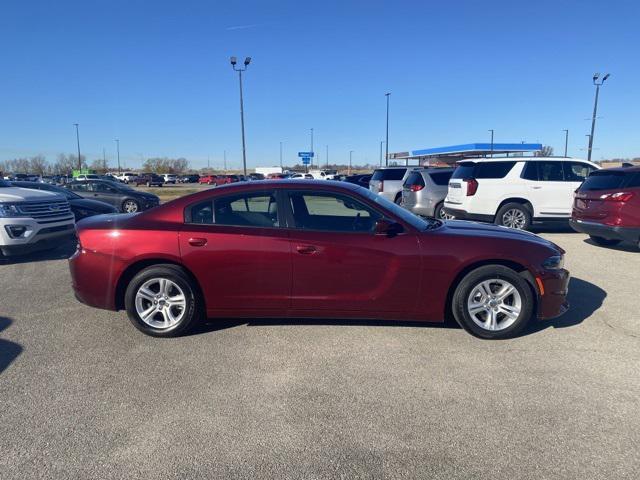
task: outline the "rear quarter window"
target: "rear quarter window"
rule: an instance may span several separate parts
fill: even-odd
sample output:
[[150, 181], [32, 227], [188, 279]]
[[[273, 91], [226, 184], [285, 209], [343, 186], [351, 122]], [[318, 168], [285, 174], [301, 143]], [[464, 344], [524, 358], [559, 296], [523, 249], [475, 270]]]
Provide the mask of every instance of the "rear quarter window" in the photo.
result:
[[471, 178], [480, 179], [498, 179], [503, 178], [509, 173], [516, 163], [515, 161], [492, 161], [487, 162], [479, 162], [475, 163], [471, 162], [459, 163], [451, 178], [458, 179], [467, 179]]
[[444, 172], [435, 172], [429, 173], [429, 175], [434, 183], [435, 184], [439, 186], [443, 186], [448, 184], [449, 181], [452, 176], [453, 171], [448, 171]]
[[402, 180], [407, 170], [408, 169], [402, 168], [392, 168], [388, 169], [381, 169], [377, 170], [373, 173], [372, 180], [384, 180], [382, 181], [391, 180]]

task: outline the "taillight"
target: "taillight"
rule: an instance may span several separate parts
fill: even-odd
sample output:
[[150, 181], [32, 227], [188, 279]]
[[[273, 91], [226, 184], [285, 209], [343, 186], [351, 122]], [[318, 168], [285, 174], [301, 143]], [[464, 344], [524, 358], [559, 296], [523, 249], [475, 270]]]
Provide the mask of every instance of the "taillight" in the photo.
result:
[[384, 190], [384, 181], [382, 180], [380, 180], [378, 186], [378, 192], [383, 192]]
[[478, 184], [477, 180], [472, 178], [473, 179], [466, 179], [465, 181], [467, 184], [467, 189], [466, 196], [472, 196], [476, 193], [478, 188]]
[[421, 190], [425, 187], [423, 185], [415, 184], [410, 186], [410, 191], [412, 192], [416, 192]]
[[626, 202], [633, 198], [634, 194], [633, 192], [616, 192], [618, 193], [603, 194], [600, 198], [605, 201], [622, 202]]

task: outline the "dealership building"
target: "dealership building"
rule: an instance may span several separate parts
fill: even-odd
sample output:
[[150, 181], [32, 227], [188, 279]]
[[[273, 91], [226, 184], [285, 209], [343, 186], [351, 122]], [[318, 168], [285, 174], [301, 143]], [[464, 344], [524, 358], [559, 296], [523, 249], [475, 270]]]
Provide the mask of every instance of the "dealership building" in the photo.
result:
[[542, 144], [536, 143], [526, 143], [474, 143], [439, 147], [429, 148], [403, 152], [389, 153], [389, 164], [406, 165], [436, 166], [449, 165], [464, 159], [498, 156], [502, 157], [534, 155], [538, 152], [542, 151]]

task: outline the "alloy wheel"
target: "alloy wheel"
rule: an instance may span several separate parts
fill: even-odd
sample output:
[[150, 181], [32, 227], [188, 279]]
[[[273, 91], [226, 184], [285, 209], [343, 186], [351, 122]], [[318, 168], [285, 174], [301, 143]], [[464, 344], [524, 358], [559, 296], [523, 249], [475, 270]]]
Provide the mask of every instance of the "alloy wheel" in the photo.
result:
[[485, 280], [478, 284], [472, 289], [467, 301], [467, 311], [474, 323], [483, 329], [489, 331], [498, 331], [503, 330], [511, 326], [518, 318], [522, 310], [522, 298], [519, 292], [514, 285], [507, 281], [502, 279], [492, 279], [490, 280]]
[[510, 209], [503, 213], [502, 218], [502, 225], [510, 228], [519, 229], [523, 229], [527, 223], [527, 219], [525, 213], [518, 209]]
[[182, 289], [174, 282], [165, 278], [152, 278], [141, 285], [136, 293], [135, 300], [135, 305], [136, 311], [140, 319], [146, 324], [156, 329], [165, 330], [174, 326], [180, 322], [184, 316], [186, 311], [186, 298]]
[[126, 213], [134, 213], [138, 211], [138, 203], [132, 200], [127, 200], [124, 204], [123, 208]]

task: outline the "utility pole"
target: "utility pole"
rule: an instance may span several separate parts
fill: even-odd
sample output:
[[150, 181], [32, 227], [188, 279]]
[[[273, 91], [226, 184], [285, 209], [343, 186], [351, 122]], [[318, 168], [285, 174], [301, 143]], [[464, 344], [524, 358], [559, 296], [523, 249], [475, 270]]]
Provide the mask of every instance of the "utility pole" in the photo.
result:
[[279, 153], [280, 163], [280, 167], [282, 171], [283, 165], [283, 142], [279, 142], [280, 151]]
[[314, 146], [313, 141], [313, 136], [314, 130], [312, 127], [310, 130], [310, 151], [312, 154], [311, 158], [310, 159], [311, 165], [313, 168], [313, 150]]
[[565, 142], [564, 155], [565, 159], [568, 155], [567, 156], [568, 150], [568, 141], [569, 131], [568, 129], [564, 129], [563, 132], [565, 132]]
[[353, 151], [352, 149], [349, 153], [349, 164], [348, 175], [351, 175], [352, 165], [352, 157]]
[[120, 155], [119, 144], [119, 139], [115, 139], [115, 140], [117, 147], [117, 158], [118, 168], [118, 172], [121, 173]]
[[330, 168], [329, 167], [329, 147], [330, 146], [326, 145], [326, 169]]
[[490, 157], [493, 157], [494, 143], [494, 130], [492, 129], [487, 130], [490, 132], [491, 132], [491, 136], [490, 151]]
[[385, 160], [385, 165], [388, 166], [389, 154], [389, 101], [390, 93], [385, 93], [386, 99], [386, 139], [385, 143], [386, 147]]
[[598, 81], [600, 74], [596, 72], [593, 77], [593, 83], [596, 87], [594, 106], [592, 119], [591, 130], [589, 137], [588, 152], [588, 156], [587, 160], [591, 161], [593, 145], [593, 141], [596, 121], [599, 92], [600, 88], [609, 77], [610, 75], [609, 73], [605, 74], [601, 81]]
[[81, 171], [82, 169], [81, 154], [80, 150], [79, 133], [79, 125], [78, 123], [74, 123], [74, 125], [76, 129], [77, 145], [78, 159], [78, 170]]
[[223, 153], [223, 162], [225, 173], [227, 169], [227, 159], [226, 150], [224, 150]]
[[246, 147], [245, 136], [244, 117], [243, 97], [242, 80], [242, 72], [246, 71], [247, 68], [251, 60], [251, 57], [246, 57], [244, 61], [244, 68], [236, 67], [237, 63], [236, 57], [231, 57], [230, 62], [234, 70], [239, 73], [240, 106], [241, 120], [242, 141], [243, 163], [243, 170], [245, 177], [247, 176], [246, 157]]
[[380, 167], [382, 167], [383, 161], [383, 148], [384, 140], [381, 140], [380, 143], [380, 154], [379, 163]]

